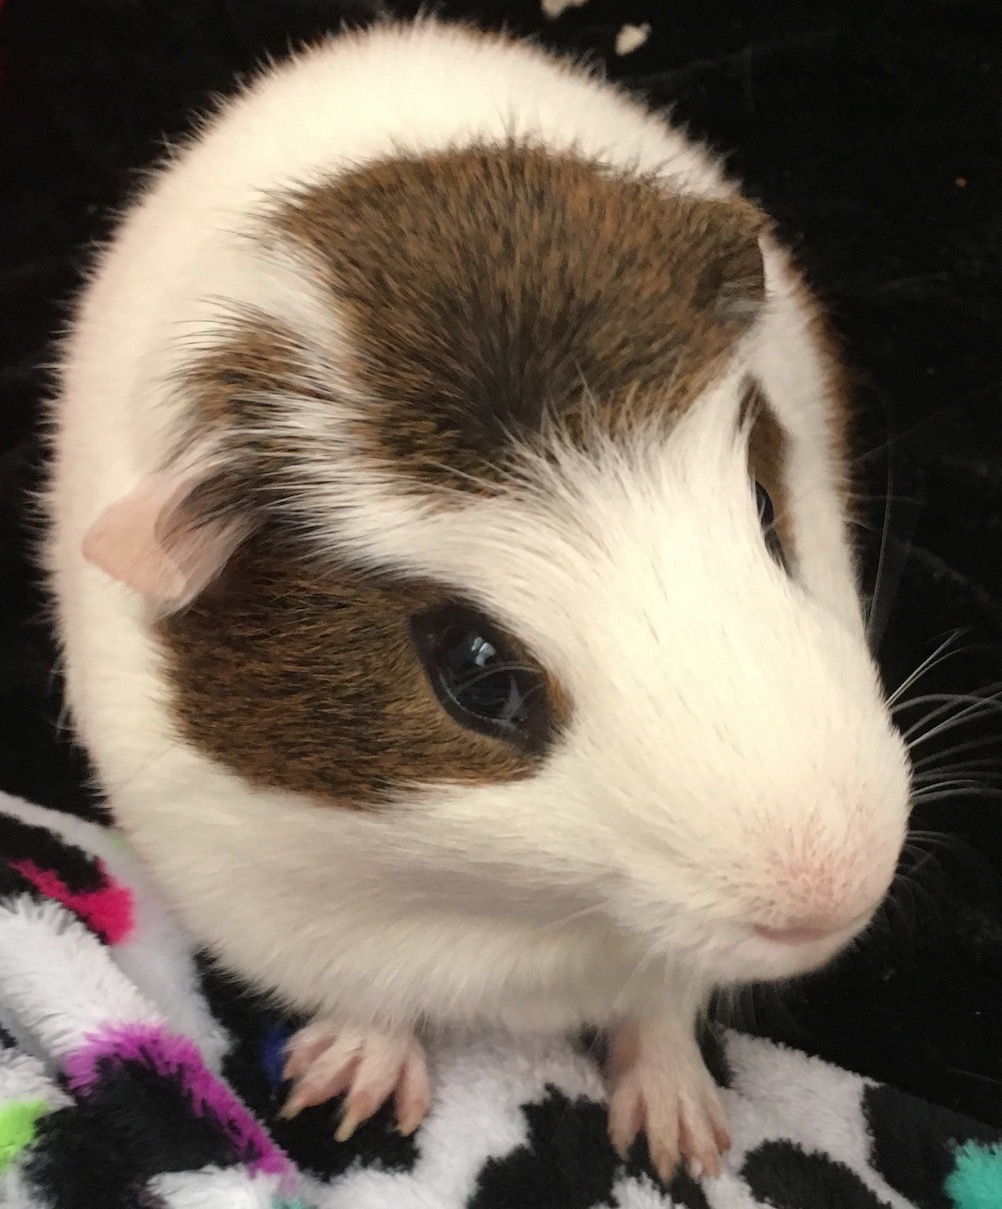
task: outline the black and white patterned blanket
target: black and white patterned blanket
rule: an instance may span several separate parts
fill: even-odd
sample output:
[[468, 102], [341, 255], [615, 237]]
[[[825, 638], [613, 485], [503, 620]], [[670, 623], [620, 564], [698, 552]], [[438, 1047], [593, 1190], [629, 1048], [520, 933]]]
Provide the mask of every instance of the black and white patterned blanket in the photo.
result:
[[0, 1204], [6, 1209], [511, 1209], [913, 1209], [998, 1209], [1002, 1204], [1002, 1134], [800, 1053], [743, 1034], [724, 1033], [708, 1044], [710, 1066], [723, 1086], [735, 1141], [720, 1178], [699, 1183], [682, 1173], [665, 1189], [651, 1176], [642, 1147], [624, 1164], [606, 1139], [602, 1081], [593, 1059], [568, 1041], [521, 1045], [490, 1035], [444, 1043], [432, 1052], [437, 1095], [426, 1123], [412, 1139], [398, 1136], [386, 1117], [378, 1117], [345, 1145], [333, 1141], [335, 1106], [318, 1107], [281, 1122], [283, 1044], [296, 1025], [228, 980], [195, 953], [169, 910], [116, 833], [0, 794]]

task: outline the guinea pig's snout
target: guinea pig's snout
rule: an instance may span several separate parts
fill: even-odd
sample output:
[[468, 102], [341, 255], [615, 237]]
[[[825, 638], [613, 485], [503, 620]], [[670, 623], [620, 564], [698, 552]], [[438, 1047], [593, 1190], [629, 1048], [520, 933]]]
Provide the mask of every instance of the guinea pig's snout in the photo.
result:
[[778, 945], [801, 946], [849, 938], [864, 928], [879, 908], [894, 878], [900, 847], [888, 844], [852, 851], [844, 849], [825, 852], [821, 843], [811, 852], [772, 853], [768, 862], [769, 901], [750, 920], [751, 931], [759, 938]]

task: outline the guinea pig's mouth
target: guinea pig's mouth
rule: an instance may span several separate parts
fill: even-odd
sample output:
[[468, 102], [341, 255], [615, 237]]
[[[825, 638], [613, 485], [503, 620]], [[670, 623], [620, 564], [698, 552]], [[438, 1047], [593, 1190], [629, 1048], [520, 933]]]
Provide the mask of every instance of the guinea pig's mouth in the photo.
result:
[[743, 925], [743, 938], [736, 947], [738, 960], [747, 964], [749, 974], [756, 979], [781, 979], [809, 973], [824, 966], [862, 934], [872, 921], [878, 908], [874, 907], [847, 922], [826, 926], [821, 923], [800, 923], [787, 926]]
[[751, 935], [776, 945], [802, 947], [822, 943], [839, 943], [849, 939], [864, 929], [873, 917], [874, 909], [860, 914], [848, 923], [843, 923], [832, 926], [821, 923], [801, 924], [783, 927], [777, 927], [761, 924], [752, 925], [749, 929]]
[[801, 913], [784, 916], [773, 912], [720, 914], [678, 903], [668, 904], [663, 896], [656, 902], [649, 901], [640, 913], [632, 902], [632, 913], [614, 910], [610, 913], [635, 937], [636, 942], [670, 961], [674, 960], [702, 973], [720, 986], [763, 981], [780, 981], [807, 975], [828, 964], [860, 937], [878, 914], [887, 892], [872, 898], [861, 912], [858, 899], [853, 905], [844, 902], [830, 912], [813, 914]]
[[826, 965], [863, 933], [875, 915], [876, 907], [848, 921], [826, 927], [819, 921], [791, 923], [787, 925], [757, 924], [740, 919], [713, 921], [705, 920], [698, 931], [702, 938], [697, 941], [695, 930], [682, 952], [718, 980], [721, 985], [749, 982], [780, 981], [808, 974]]

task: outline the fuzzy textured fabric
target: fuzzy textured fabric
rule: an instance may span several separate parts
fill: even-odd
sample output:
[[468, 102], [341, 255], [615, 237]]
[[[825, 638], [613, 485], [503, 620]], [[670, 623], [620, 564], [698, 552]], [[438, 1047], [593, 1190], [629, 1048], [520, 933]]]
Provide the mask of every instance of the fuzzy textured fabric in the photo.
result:
[[[745, 1024], [765, 1036], [988, 1125], [1002, 1127], [1002, 810], [997, 791], [1002, 713], [972, 701], [1002, 684], [1002, 54], [993, 0], [574, 0], [461, 0], [441, 11], [532, 34], [557, 47], [597, 55], [615, 78], [675, 112], [722, 152], [780, 224], [833, 313], [859, 380], [864, 555], [882, 666], [892, 689], [953, 634], [946, 656], [909, 691], [899, 719], [913, 734], [925, 784], [915, 812], [916, 847], [883, 920], [831, 970], [776, 995], [757, 997]], [[42, 468], [38, 415], [51, 343], [86, 259], [85, 242], [106, 232], [109, 213], [165, 138], [184, 130], [196, 108], [261, 58], [372, 12], [363, 0], [5, 0], [0, 18], [0, 787], [64, 812], [96, 818], [101, 806], [86, 789], [86, 764], [61, 731], [52, 646], [29, 553], [33, 533], [26, 502]], [[547, 1172], [576, 1162], [588, 1115], [568, 1134], [554, 1131], [571, 1111], [557, 1105], [532, 1117], [551, 1142], [492, 1148], [500, 1175], [522, 1162], [526, 1182], [508, 1203], [589, 1206], [614, 1197], [606, 1183], [563, 1198], [546, 1189]], [[976, 1151], [923, 1184], [930, 1206], [991, 1204], [992, 1162]], [[85, 884], [73, 909], [113, 947], [122, 918], [113, 896], [90, 898]], [[901, 1111], [898, 1168], [926, 1171], [924, 1107], [916, 1125]], [[41, 894], [59, 891], [43, 852], [28, 847], [15, 874]], [[42, 1091], [5, 1118], [15, 1141], [36, 1128]], [[402, 1142], [379, 1159], [383, 1171], [409, 1180], [414, 1156]], [[258, 1020], [237, 997], [221, 1014], [235, 1038]], [[316, 1162], [338, 1163], [325, 1118], [313, 1134]], [[65, 1143], [82, 1165], [93, 1161], [84, 1124]], [[826, 1185], [830, 1175], [800, 1171], [790, 1186]], [[486, 1099], [500, 1086], [478, 1067]], [[180, 1032], [206, 1045], [192, 1020]], [[771, 1204], [799, 1204], [774, 1188]], [[523, 1132], [531, 1118], [513, 1110]], [[833, 1191], [829, 1204], [853, 1204]]]
[[504, 1209], [513, 1205], [566, 1209], [739, 1209], [782, 1205], [786, 1209], [977, 1208], [1002, 1205], [1002, 1133], [778, 1045], [733, 1032], [707, 1039], [707, 1058], [724, 1091], [735, 1143], [719, 1179], [698, 1183], [683, 1172], [663, 1189], [648, 1170], [642, 1143], [626, 1163], [616, 1157], [606, 1137], [601, 1078], [590, 1056], [561, 1041], [524, 1046], [489, 1038], [442, 1043], [430, 1052], [437, 1083], [432, 1112], [415, 1137], [401, 1139], [384, 1112], [345, 1145], [331, 1140], [336, 1106], [319, 1106], [286, 1123], [275, 1116], [282, 1102], [281, 1045], [295, 1025], [189, 953], [181, 930], [114, 832], [0, 795], [0, 886], [0, 1205], [26, 1209], [130, 1206], [300, 1209]]

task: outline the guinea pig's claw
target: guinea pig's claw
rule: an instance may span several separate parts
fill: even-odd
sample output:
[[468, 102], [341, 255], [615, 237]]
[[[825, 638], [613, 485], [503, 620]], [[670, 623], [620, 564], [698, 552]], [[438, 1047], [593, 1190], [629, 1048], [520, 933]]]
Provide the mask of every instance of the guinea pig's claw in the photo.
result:
[[666, 1038], [631, 1031], [626, 1062], [614, 1063], [609, 1104], [609, 1136], [615, 1150], [624, 1160], [641, 1130], [647, 1135], [651, 1163], [660, 1179], [667, 1184], [683, 1159], [692, 1178], [717, 1177], [721, 1169], [720, 1155], [730, 1147], [730, 1139], [718, 1091], [691, 1038], [675, 1038], [674, 1047], [665, 1046]]
[[306, 1105], [298, 1095], [293, 1091], [277, 1113], [278, 1118], [282, 1120], [290, 1120], [297, 1116]]
[[347, 1142], [354, 1134], [358, 1126], [372, 1113], [367, 1113], [352, 1104], [347, 1104], [342, 1115], [337, 1129], [334, 1135], [335, 1141], [342, 1143]]
[[397, 1132], [403, 1137], [409, 1137], [414, 1134], [421, 1124], [427, 1111], [427, 1106], [423, 1105], [415, 1109], [413, 1108], [408, 1112], [398, 1117]]
[[298, 1080], [331, 1043], [331, 1033], [324, 1025], [312, 1024], [300, 1030], [290, 1039], [283, 1075], [283, 1080]]
[[608, 1126], [610, 1140], [618, 1156], [624, 1161], [628, 1160], [629, 1153], [643, 1126], [643, 1110], [639, 1097], [620, 1094], [614, 1094], [610, 1099]]
[[419, 1049], [420, 1061], [410, 1054], [404, 1065], [394, 1096], [394, 1102], [398, 1133], [405, 1138], [411, 1136], [423, 1122], [430, 1106], [430, 1086], [426, 1062]]
[[408, 1136], [416, 1130], [426, 1114], [430, 1101], [430, 1089], [425, 1054], [417, 1040], [409, 1036], [392, 1036], [367, 1031], [341, 1030], [315, 1022], [297, 1033], [290, 1042], [286, 1072], [295, 1082], [287, 1102], [278, 1115], [286, 1120], [308, 1106], [320, 1104], [345, 1092], [345, 1100], [340, 1120], [334, 1136], [337, 1142], [347, 1142], [363, 1122], [367, 1120], [392, 1096], [401, 1134]]

